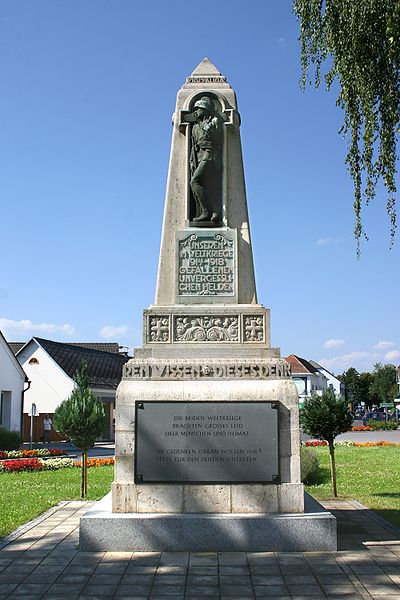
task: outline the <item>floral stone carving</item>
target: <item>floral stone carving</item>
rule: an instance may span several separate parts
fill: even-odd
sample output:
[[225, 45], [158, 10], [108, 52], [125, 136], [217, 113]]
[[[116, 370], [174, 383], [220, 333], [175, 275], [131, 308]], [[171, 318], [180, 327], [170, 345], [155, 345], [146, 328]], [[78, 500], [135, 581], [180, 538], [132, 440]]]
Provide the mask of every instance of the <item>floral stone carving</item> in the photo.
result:
[[176, 342], [239, 342], [239, 337], [238, 316], [184, 316], [176, 318], [174, 336]]

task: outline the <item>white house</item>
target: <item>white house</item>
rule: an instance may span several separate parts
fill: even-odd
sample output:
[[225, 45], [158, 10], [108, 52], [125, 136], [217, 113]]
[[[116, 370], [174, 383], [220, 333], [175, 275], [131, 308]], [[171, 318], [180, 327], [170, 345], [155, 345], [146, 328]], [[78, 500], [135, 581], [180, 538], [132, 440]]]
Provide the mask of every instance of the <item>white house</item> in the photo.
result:
[[[73, 377], [83, 361], [87, 365], [89, 382], [92, 391], [97, 398], [105, 404], [107, 423], [103, 436], [104, 439], [114, 439], [113, 423], [116, 389], [121, 379], [123, 364], [128, 360], [128, 356], [118, 353], [118, 345], [82, 344], [61, 343], [41, 338], [34, 337], [17, 351], [16, 357], [31, 381], [31, 387], [25, 394], [25, 398], [23, 410], [24, 418], [24, 439], [28, 439], [29, 425], [30, 420], [28, 414], [32, 405], [35, 404], [39, 415], [35, 420], [34, 438], [37, 442], [42, 434], [42, 426], [44, 415], [49, 414], [51, 418], [57, 406], [69, 396], [74, 387]], [[110, 345], [117, 348], [113, 352], [96, 349], [105, 346], [110, 349]], [[57, 434], [53, 430], [51, 439], [57, 439]], [[11, 342], [12, 347], [17, 345]]]
[[322, 395], [323, 391], [327, 389], [328, 385], [328, 380], [326, 376], [315, 367], [310, 362], [305, 359], [292, 354], [285, 358], [290, 365], [293, 380], [298, 390], [299, 400], [300, 406], [304, 401], [304, 399], [310, 397], [314, 393]]
[[345, 394], [345, 384], [339, 380], [336, 376], [329, 371], [318, 363], [316, 361], [310, 360], [309, 363], [317, 369], [320, 374], [324, 375], [327, 379], [327, 387], [335, 392], [336, 396], [337, 395], [341, 394], [344, 398]]
[[28, 383], [28, 379], [24, 371], [1, 332], [0, 333], [0, 424], [9, 430], [21, 432], [22, 422], [22, 407], [25, 383]]

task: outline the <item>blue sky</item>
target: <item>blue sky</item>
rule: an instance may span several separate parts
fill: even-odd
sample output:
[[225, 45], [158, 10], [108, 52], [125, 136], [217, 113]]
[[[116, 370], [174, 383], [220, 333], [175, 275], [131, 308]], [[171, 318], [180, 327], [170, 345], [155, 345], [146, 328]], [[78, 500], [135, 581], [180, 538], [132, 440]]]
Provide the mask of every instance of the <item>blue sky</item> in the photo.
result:
[[352, 183], [344, 165], [346, 144], [338, 133], [344, 116], [335, 105], [335, 95], [309, 86], [304, 94], [299, 87], [300, 67], [298, 28], [289, 0], [220, 3], [206, 0], [199, 5], [181, 1], [89, 0], [3, 0], [0, 6], [0, 209], [2, 251], [0, 255], [0, 328], [8, 340], [26, 340], [35, 335], [61, 341], [116, 341], [131, 348], [141, 344], [142, 310], [153, 302], [175, 97], [185, 79], [206, 55], [213, 61], [236, 91], [242, 120], [241, 134], [259, 302], [271, 309], [272, 345], [281, 347], [282, 356], [292, 353], [321, 362], [336, 374], [351, 366], [368, 371], [376, 361], [400, 364], [399, 304], [399, 240], [391, 249], [383, 188], [362, 217], [370, 240], [362, 244], [361, 260], [357, 260], [353, 234]]

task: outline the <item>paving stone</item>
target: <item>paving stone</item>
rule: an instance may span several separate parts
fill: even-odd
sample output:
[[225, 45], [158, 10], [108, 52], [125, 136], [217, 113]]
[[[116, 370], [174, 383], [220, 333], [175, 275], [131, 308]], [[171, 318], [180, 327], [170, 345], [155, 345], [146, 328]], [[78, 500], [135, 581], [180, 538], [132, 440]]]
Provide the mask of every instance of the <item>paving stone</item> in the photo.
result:
[[267, 597], [272, 598], [283, 596], [288, 596], [289, 594], [288, 588], [284, 585], [273, 585], [269, 586], [259, 585], [255, 585], [254, 588], [256, 597], [263, 596]]
[[159, 565], [187, 565], [189, 561], [189, 552], [162, 552], [159, 561]]
[[250, 572], [248, 567], [244, 566], [232, 566], [234, 565], [228, 566], [223, 565], [219, 567], [219, 571], [221, 575], [249, 575]]
[[218, 558], [219, 565], [240, 566], [247, 566], [248, 562], [247, 561], [247, 557], [246, 553], [236, 552], [230, 553], [219, 553]]
[[218, 575], [193, 575], [189, 574], [187, 578], [187, 585], [200, 586], [218, 586], [219, 578], [218, 580]]
[[174, 585], [179, 586], [185, 584], [186, 576], [187, 575], [165, 574], [162, 573], [160, 574], [157, 572], [154, 579], [154, 585]]
[[219, 580], [221, 586], [231, 585], [235, 585], [244, 586], [242, 585], [251, 586], [252, 582], [250, 575], [220, 575]]
[[[130, 563], [127, 568], [125, 572], [125, 575], [136, 574], [152, 574], [156, 573], [157, 569], [157, 565], [139, 565]], [[180, 568], [178, 567], [170, 567], [173, 568]]]
[[184, 591], [184, 586], [177, 587], [173, 586], [166, 586], [163, 585], [159, 586], [153, 586], [151, 590], [151, 597], [155, 595], [165, 596], [169, 596], [169, 597], [177, 595], [182, 595], [183, 597]]
[[254, 565], [250, 565], [250, 570], [252, 574], [267, 575], [277, 575], [281, 574], [281, 570], [278, 565], [274, 566], [272, 565], [262, 566]]
[[220, 586], [220, 591], [221, 597], [228, 598], [233, 598], [249, 596], [253, 598], [254, 596], [253, 590], [252, 586], [240, 585], [234, 586]]
[[121, 580], [121, 585], [136, 585], [140, 584], [145, 585], [151, 585], [154, 579], [154, 574], [125, 574]]
[[101, 596], [104, 600], [112, 597], [118, 587], [115, 585], [96, 585], [88, 584], [80, 593], [87, 595], [92, 595]]
[[202, 575], [211, 576], [218, 575], [218, 567], [216, 566], [203, 565], [201, 566], [191, 566], [189, 565], [188, 571], [187, 571], [189, 575]]
[[123, 584], [118, 587], [117, 592], [121, 595], [127, 595], [131, 594], [138, 595], [144, 595], [149, 594], [152, 588], [151, 583], [147, 584], [143, 584], [127, 585]]
[[319, 585], [307, 584], [289, 584], [288, 587], [289, 592], [293, 595], [295, 594], [299, 595], [318, 596], [323, 596], [323, 591]]
[[253, 584], [256, 585], [284, 585], [285, 583], [284, 579], [282, 575], [263, 575], [253, 574], [252, 576]]
[[189, 566], [196, 566], [205, 565], [216, 566], [218, 563], [218, 553], [191, 553], [189, 560]]
[[219, 586], [211, 587], [199, 585], [191, 585], [186, 587], [186, 595], [192, 597], [193, 595], [197, 596], [198, 595], [203, 595], [205, 598], [214, 597], [216, 594], [219, 598]]

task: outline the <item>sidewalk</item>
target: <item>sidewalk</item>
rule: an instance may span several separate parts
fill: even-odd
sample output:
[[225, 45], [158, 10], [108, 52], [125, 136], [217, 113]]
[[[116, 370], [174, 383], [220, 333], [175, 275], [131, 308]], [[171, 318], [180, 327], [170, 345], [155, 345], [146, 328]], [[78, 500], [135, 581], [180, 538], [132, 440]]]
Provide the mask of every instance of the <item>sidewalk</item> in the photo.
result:
[[400, 600], [400, 531], [357, 502], [328, 502], [324, 504], [338, 518], [339, 549], [337, 553], [157, 553], [84, 553], [77, 550], [79, 519], [93, 503], [72, 501], [62, 503], [0, 542], [0, 600], [156, 600], [251, 600], [273, 599], [284, 600], [385, 600]]

